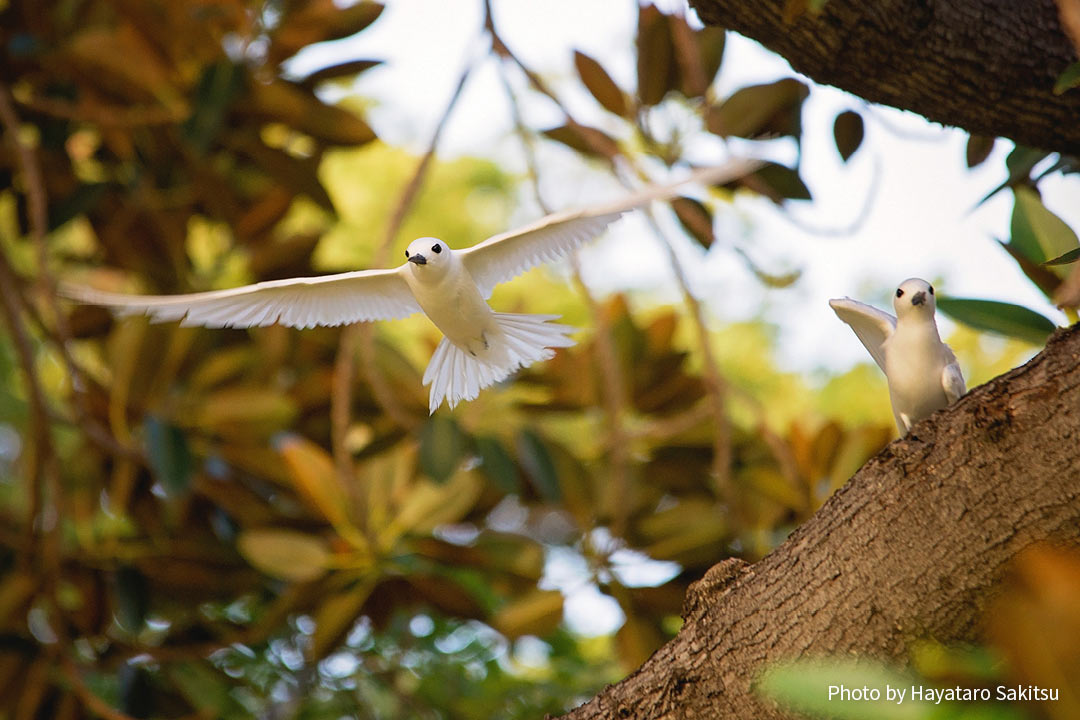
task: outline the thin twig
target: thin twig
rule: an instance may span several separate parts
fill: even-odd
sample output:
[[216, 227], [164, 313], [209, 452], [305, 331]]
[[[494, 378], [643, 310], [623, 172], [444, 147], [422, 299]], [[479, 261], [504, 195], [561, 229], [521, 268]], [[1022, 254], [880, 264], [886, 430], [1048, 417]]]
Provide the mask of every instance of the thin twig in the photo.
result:
[[[629, 444], [623, 421], [626, 391], [622, 370], [617, 360], [613, 337], [608, 320], [582, 279], [579, 262], [575, 253], [571, 258], [575, 285], [585, 301], [595, 328], [593, 344], [595, 362], [599, 366], [606, 414], [608, 419], [607, 445], [610, 455], [610, 497], [620, 499], [627, 497], [629, 489]], [[543, 199], [539, 183], [539, 170], [532, 138], [523, 121], [519, 102], [506, 74], [504, 65], [499, 63], [500, 77], [509, 101], [515, 130], [521, 143], [536, 201], [543, 212], [549, 215], [552, 210]], [[628, 508], [625, 502], [615, 502], [611, 508], [613, 520], [611, 530], [617, 536], [624, 535]], [[490, 32], [495, 33], [492, 22], [488, 26]]]
[[684, 302], [690, 313], [702, 354], [705, 386], [714, 417], [712, 473], [718, 495], [727, 500], [731, 500], [730, 479], [732, 457], [731, 446], [731, 426], [727, 415], [725, 395], [728, 389], [712, 349], [701, 303], [691, 292], [686, 274], [670, 241], [664, 233], [650, 208], [642, 208], [652, 230], [666, 251]]
[[867, 220], [874, 206], [874, 201], [877, 196], [882, 174], [880, 157], [875, 155], [873, 159], [873, 167], [870, 184], [865, 198], [854, 218], [847, 225], [835, 226], [816, 226], [792, 215], [790, 211], [780, 212], [779, 216], [795, 227], [804, 232], [821, 237], [848, 237], [859, 231]]
[[[704, 361], [706, 387], [715, 416], [713, 472], [718, 489], [724, 497], [730, 496], [728, 491], [731, 461], [730, 425], [726, 415], [724, 395], [726, 384], [720, 372], [708, 341], [708, 333], [701, 306], [689, 289], [684, 272], [670, 243], [660, 228], [650, 210], [645, 208], [645, 215], [665, 247], [696, 330]], [[509, 49], [497, 34], [491, 13], [490, 0], [485, 0], [486, 26], [492, 35], [494, 48], [497, 53], [515, 63], [526, 76], [533, 87], [554, 102], [564, 113], [568, 126], [577, 128], [581, 127], [555, 93]], [[602, 155], [607, 155], [589, 133], [581, 133], [583, 140]], [[626, 187], [632, 187], [627, 179], [615, 173], [617, 179]], [[637, 175], [644, 177], [644, 173], [636, 167]], [[632, 167], [632, 159], [623, 156]]]
[[15, 111], [11, 92], [0, 82], [0, 124], [10, 136], [23, 177], [29, 210], [30, 235], [35, 246], [37, 262], [37, 280], [49, 312], [53, 318], [53, 328], [49, 328], [35, 307], [28, 302], [25, 309], [36, 321], [46, 338], [57, 348], [68, 374], [76, 401], [73, 407], [76, 423], [84, 428], [88, 437], [109, 450], [121, 449], [124, 455], [131, 455], [134, 451], [115, 440], [93, 415], [86, 392], [87, 385], [81, 369], [70, 352], [71, 335], [66, 316], [61, 310], [57, 301], [55, 280], [49, 271], [46, 238], [48, 231], [48, 201], [43, 177], [36, 153], [19, 140], [18, 134], [21, 123]]
[[[47, 466], [51, 464], [52, 450], [45, 396], [36, 372], [33, 347], [25, 328], [20, 320], [21, 299], [18, 295], [16, 277], [5, 255], [0, 251], [0, 310], [7, 325], [26, 379], [26, 385], [30, 407], [29, 430], [31, 445], [26, 456], [26, 469], [28, 512], [26, 532], [31, 549], [37, 547], [35, 528], [36, 521], [41, 512]], [[27, 562], [32, 562], [36, 553], [32, 552], [22, 557]]]

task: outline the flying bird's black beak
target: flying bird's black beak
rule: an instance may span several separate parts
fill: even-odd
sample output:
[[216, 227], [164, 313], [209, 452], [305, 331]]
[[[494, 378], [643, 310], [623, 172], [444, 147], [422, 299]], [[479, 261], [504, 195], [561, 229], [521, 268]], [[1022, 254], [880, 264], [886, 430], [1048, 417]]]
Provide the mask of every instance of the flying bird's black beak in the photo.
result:
[[919, 291], [913, 296], [911, 301], [912, 305], [916, 306], [920, 306], [926, 303], [926, 293], [923, 291]]
[[418, 265], [425, 265], [427, 262], [426, 257], [421, 254], [417, 253], [408, 257], [408, 261], [414, 263]]

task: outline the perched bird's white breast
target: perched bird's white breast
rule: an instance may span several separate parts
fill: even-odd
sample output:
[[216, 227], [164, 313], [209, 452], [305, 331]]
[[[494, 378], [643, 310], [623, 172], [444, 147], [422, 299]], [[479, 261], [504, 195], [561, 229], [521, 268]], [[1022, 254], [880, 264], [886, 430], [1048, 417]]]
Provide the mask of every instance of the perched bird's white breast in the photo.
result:
[[885, 370], [893, 406], [897, 413], [913, 418], [922, 418], [946, 406], [948, 402], [942, 383], [942, 372], [947, 362], [944, 352], [945, 347], [941, 342], [933, 323], [900, 323], [895, 331], [883, 344], [885, 355]]

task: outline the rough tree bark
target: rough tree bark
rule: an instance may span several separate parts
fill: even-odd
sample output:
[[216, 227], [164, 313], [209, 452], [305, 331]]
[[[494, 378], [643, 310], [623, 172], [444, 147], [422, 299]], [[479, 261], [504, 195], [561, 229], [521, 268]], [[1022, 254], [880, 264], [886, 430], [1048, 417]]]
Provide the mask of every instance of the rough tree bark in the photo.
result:
[[1080, 89], [1056, 96], [1051, 92], [1058, 75], [1077, 58], [1076, 50], [1063, 32], [1054, 0], [830, 0], [819, 15], [804, 14], [790, 24], [781, 19], [787, 0], [690, 0], [703, 22], [729, 28], [754, 39], [788, 59], [794, 69], [819, 82], [833, 85], [869, 100], [917, 112], [934, 121], [961, 127], [973, 133], [1010, 138], [1023, 145], [1080, 155]]
[[904, 660], [910, 641], [928, 637], [947, 642], [977, 640], [982, 615], [1011, 559], [1030, 544], [1047, 539], [1076, 544], [1080, 536], [1080, 328], [1059, 331], [1033, 361], [975, 389], [951, 407], [916, 425], [910, 434], [881, 451], [778, 549], [752, 566], [733, 559], [716, 566], [691, 588], [684, 607], [685, 627], [635, 673], [564, 717], [574, 720], [601, 718], [728, 718], [754, 720], [787, 716], [755, 699], [750, 684], [767, 663], [818, 654], [848, 654], [884, 660]]

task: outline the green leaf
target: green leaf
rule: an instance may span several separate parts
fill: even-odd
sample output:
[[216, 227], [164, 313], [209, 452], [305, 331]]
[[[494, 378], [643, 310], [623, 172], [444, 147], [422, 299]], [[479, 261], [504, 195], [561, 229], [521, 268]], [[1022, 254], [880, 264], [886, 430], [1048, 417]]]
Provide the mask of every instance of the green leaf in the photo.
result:
[[1048, 260], [1062, 256], [1080, 245], [1076, 233], [1063, 221], [1044, 206], [1038, 194], [1031, 187], [1019, 186], [1014, 189], [1015, 202], [1011, 223], [1011, 244], [1028, 258], [1037, 263], [1044, 263]]
[[[928, 717], [934, 706], [910, 697], [912, 686], [919, 683], [907, 676], [878, 665], [860, 664], [846, 660], [803, 660], [773, 666], [764, 672], [755, 687], [758, 693], [789, 709], [819, 717], [856, 720], [923, 720]], [[841, 687], [850, 691], [877, 691], [879, 700], [863, 700], [841, 695]], [[905, 691], [904, 701], [899, 704], [889, 691]]]
[[848, 110], [841, 113], [835, 118], [833, 131], [836, 146], [842, 158], [846, 162], [860, 146], [864, 137], [864, 125], [862, 117], [856, 112]]
[[1037, 345], [1044, 345], [1047, 338], [1056, 328], [1055, 323], [1041, 314], [1022, 306], [1003, 302], [977, 299], [947, 298], [937, 299], [937, 306], [944, 312], [955, 320], [979, 330], [991, 332], [1025, 341]]
[[1064, 265], [1073, 263], [1080, 259], [1080, 247], [1077, 247], [1051, 260], [1041, 263], [1046, 266]]
[[130, 566], [126, 566], [119, 569], [115, 577], [115, 618], [118, 624], [129, 633], [135, 634], [142, 630], [149, 607], [149, 590], [146, 579], [142, 573]]
[[55, 200], [49, 204], [47, 222], [49, 231], [57, 229], [75, 217], [88, 211], [95, 206], [104, 195], [109, 186], [105, 183], [85, 183], [79, 185], [70, 193], [61, 199]]
[[541, 497], [545, 500], [553, 502], [560, 502], [561, 494], [553, 460], [542, 438], [531, 430], [526, 428], [520, 431], [517, 437], [517, 447], [520, 463], [526, 474]]
[[192, 103], [192, 113], [182, 125], [182, 133], [185, 139], [201, 154], [205, 153], [224, 126], [226, 116], [233, 101], [243, 89], [244, 68], [229, 61], [221, 61], [206, 67], [201, 76], [195, 90], [195, 96]]
[[185, 494], [189, 491], [194, 467], [194, 459], [189, 448], [185, 434], [176, 426], [163, 422], [152, 416], [147, 416], [145, 423], [145, 442], [148, 459], [155, 476], [169, 497], [177, 497]]
[[226, 679], [206, 661], [186, 661], [179, 663], [173, 663], [168, 666], [166, 673], [173, 684], [184, 698], [195, 708], [200, 709], [200, 715], [208, 717], [238, 717], [243, 715], [243, 709], [230, 693], [230, 686]]
[[438, 414], [431, 417], [421, 430], [419, 460], [422, 471], [437, 483], [444, 484], [458, 468], [467, 448], [467, 440], [464, 434], [453, 418], [442, 414]]
[[1047, 157], [1047, 153], [1043, 151], [1018, 145], [1006, 156], [1006, 166], [1009, 172], [1009, 176], [1005, 181], [985, 195], [975, 206], [980, 206], [1003, 189], [1016, 186], [1029, 181], [1033, 167]]
[[491, 436], [480, 436], [475, 438], [476, 450], [481, 459], [480, 469], [496, 488], [508, 494], [520, 492], [519, 476], [515, 465], [511, 457], [496, 438]]
[[1066, 68], [1057, 79], [1052, 92], [1056, 95], [1061, 95], [1069, 90], [1080, 86], [1080, 62], [1075, 62]]

